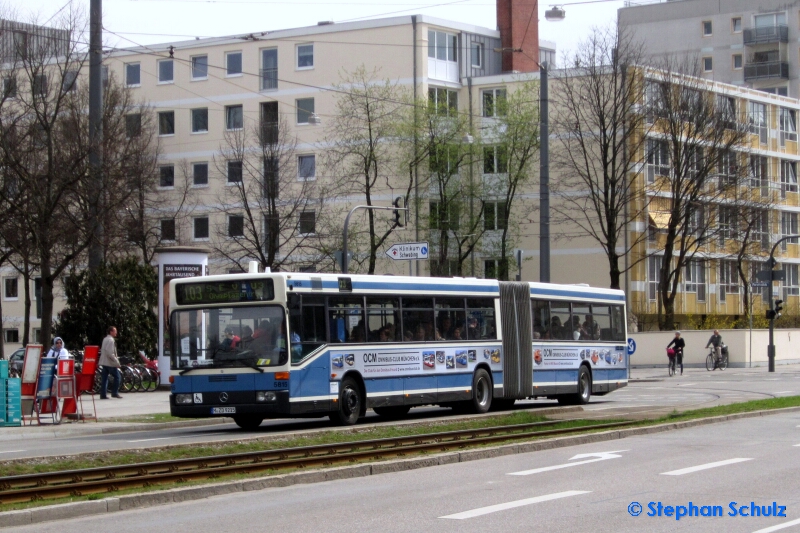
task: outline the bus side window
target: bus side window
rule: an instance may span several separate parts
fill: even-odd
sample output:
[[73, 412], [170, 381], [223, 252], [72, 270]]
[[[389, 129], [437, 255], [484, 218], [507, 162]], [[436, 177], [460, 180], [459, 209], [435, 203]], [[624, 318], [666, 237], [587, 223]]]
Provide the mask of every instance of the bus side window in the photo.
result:
[[550, 322], [550, 314], [549, 301], [543, 300], [532, 300], [533, 339], [551, 339], [549, 328]]
[[366, 338], [364, 322], [363, 303], [363, 298], [359, 297], [348, 297], [341, 296], [329, 298], [329, 305], [330, 342], [334, 343], [357, 342], [363, 342]]
[[626, 342], [625, 327], [625, 321], [626, 319], [623, 306], [619, 305], [611, 305], [611, 340], [621, 342]]
[[467, 334], [466, 338], [470, 340], [479, 339], [497, 339], [494, 309], [494, 304], [495, 300], [491, 298], [469, 298], [466, 300], [467, 308]]

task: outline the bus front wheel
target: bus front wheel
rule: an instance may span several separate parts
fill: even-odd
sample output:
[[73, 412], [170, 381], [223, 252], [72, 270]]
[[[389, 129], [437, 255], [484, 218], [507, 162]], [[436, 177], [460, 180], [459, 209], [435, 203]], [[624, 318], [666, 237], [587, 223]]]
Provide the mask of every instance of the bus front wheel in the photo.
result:
[[343, 425], [355, 425], [360, 416], [362, 405], [362, 396], [360, 388], [354, 379], [347, 377], [341, 381], [338, 403], [338, 409], [330, 415], [331, 420], [335, 423]]

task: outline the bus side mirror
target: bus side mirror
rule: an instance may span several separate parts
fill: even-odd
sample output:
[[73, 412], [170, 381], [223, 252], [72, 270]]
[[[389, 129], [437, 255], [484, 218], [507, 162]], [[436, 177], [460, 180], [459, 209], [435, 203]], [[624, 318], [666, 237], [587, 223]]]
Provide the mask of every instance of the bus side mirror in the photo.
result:
[[290, 316], [294, 317], [302, 315], [302, 298], [300, 294], [294, 293], [289, 293], [287, 299], [287, 304], [290, 312]]

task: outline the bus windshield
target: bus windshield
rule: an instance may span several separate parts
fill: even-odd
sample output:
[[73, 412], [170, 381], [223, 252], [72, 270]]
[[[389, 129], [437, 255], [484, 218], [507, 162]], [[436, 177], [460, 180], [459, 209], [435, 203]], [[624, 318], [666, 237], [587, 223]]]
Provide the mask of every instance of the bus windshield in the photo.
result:
[[288, 345], [283, 307], [274, 305], [263, 306], [192, 309], [174, 311], [171, 316], [170, 325], [172, 351], [171, 368], [179, 370], [196, 367], [271, 367], [285, 365], [288, 360]]

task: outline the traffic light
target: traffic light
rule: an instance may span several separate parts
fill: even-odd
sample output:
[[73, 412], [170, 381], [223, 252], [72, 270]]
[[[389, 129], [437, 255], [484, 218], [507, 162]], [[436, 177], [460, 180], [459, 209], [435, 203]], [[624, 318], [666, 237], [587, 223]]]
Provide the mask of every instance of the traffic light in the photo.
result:
[[393, 205], [395, 208], [394, 212], [395, 222], [396, 226], [403, 227], [406, 221], [405, 212], [403, 208], [403, 197], [399, 196], [394, 199]]
[[766, 319], [772, 320], [780, 318], [782, 309], [783, 300], [776, 300], [774, 304], [774, 308], [766, 311]]

